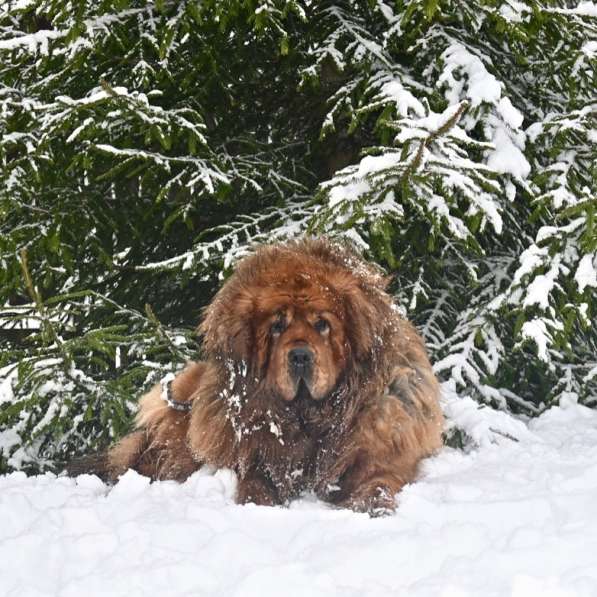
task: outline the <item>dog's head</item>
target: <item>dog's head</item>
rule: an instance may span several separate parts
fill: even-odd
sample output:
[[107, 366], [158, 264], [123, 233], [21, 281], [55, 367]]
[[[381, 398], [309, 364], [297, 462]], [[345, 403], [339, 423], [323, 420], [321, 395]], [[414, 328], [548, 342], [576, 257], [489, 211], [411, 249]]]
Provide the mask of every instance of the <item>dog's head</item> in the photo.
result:
[[304, 240], [262, 248], [242, 261], [207, 309], [200, 329], [204, 337], [204, 346], [211, 357], [233, 365], [235, 377], [243, 376], [245, 385], [252, 387], [257, 385], [286, 403], [301, 400], [323, 401], [348, 377], [347, 372], [364, 371], [375, 361], [375, 353], [380, 350], [385, 327], [388, 323], [390, 301], [384, 290], [386, 281], [374, 267], [363, 261], [347, 248], [321, 240]]

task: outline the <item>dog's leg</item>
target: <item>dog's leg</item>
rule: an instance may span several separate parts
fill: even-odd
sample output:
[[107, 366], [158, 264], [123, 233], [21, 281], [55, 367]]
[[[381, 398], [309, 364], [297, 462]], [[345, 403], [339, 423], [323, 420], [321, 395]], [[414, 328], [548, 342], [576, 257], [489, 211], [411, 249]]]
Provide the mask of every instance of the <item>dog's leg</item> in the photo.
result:
[[271, 481], [262, 473], [256, 470], [251, 470], [243, 478], [239, 475], [236, 498], [236, 502], [240, 504], [251, 503], [270, 506], [275, 505], [280, 503], [275, 489]]
[[340, 451], [337, 460], [328, 467], [325, 483], [319, 483], [319, 491], [325, 499], [335, 504], [376, 515], [384, 514], [395, 509], [395, 494], [415, 479], [419, 462], [441, 447], [441, 431], [443, 418], [435, 392], [436, 385], [427, 386], [419, 384], [418, 378], [409, 376], [398, 376], [390, 385], [386, 394], [374, 401], [363, 410], [354, 429], [349, 443]]
[[374, 463], [360, 463], [347, 471], [344, 477], [340, 479], [339, 484], [340, 488], [337, 494], [329, 496], [328, 500], [337, 506], [348, 508], [360, 512], [365, 512], [373, 516], [382, 516], [393, 512], [396, 507], [395, 495], [401, 490], [404, 485], [414, 479], [416, 472], [416, 464], [406, 467], [402, 467], [403, 477], [395, 470], [391, 470], [386, 467], [376, 468]]
[[181, 481], [185, 479], [202, 465], [193, 458], [188, 445], [187, 436], [190, 414], [190, 408], [198, 390], [206, 367], [206, 363], [190, 363], [182, 372], [173, 379], [169, 387], [159, 383], [140, 400], [139, 411], [136, 419], [138, 430], [127, 436], [112, 448], [108, 454], [109, 467], [113, 477], [117, 477], [128, 468], [132, 468], [145, 475], [157, 480], [171, 479]]
[[[168, 390], [168, 395], [164, 396], [165, 387], [159, 383], [141, 398], [136, 419], [136, 429], [119, 441], [106, 452], [72, 461], [67, 467], [67, 473], [71, 476], [86, 473], [95, 474], [107, 482], [115, 482], [127, 469], [133, 469], [153, 479], [167, 479], [184, 480], [202, 465], [193, 458], [188, 446], [187, 435], [191, 404], [201, 383], [201, 379], [206, 368], [206, 363], [190, 363], [182, 372], [173, 379]], [[189, 409], [185, 410], [181, 405], [188, 405]], [[182, 408], [177, 410], [171, 403]], [[165, 398], [170, 398], [170, 403]]]
[[360, 512], [366, 512], [373, 516], [378, 516], [390, 513], [396, 509], [395, 495], [403, 486], [415, 477], [417, 463], [412, 458], [406, 457], [401, 458], [398, 454], [389, 455], [380, 461], [377, 454], [368, 453], [357, 449], [344, 456], [336, 469], [335, 478], [332, 482], [327, 482], [316, 487], [316, 492], [319, 497], [339, 507], [348, 508]]

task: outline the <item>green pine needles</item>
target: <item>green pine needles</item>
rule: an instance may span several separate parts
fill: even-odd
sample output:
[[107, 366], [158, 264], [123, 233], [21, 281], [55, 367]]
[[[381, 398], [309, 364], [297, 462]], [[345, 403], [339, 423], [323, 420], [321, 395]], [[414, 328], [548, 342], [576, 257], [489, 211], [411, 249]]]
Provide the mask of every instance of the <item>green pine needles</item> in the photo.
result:
[[530, 416], [563, 399], [597, 403], [597, 125], [597, 5], [589, 1], [427, 0], [308, 2], [276, 0], [135, 1], [17, 0], [3, 3], [0, 16], [0, 471], [49, 469], [77, 453], [97, 449], [126, 431], [138, 395], [161, 376], [201, 353], [193, 332], [201, 312], [237, 259], [256, 243], [277, 241], [305, 233], [347, 237], [394, 276], [392, 290], [426, 338], [438, 375], [460, 392], [498, 408]]

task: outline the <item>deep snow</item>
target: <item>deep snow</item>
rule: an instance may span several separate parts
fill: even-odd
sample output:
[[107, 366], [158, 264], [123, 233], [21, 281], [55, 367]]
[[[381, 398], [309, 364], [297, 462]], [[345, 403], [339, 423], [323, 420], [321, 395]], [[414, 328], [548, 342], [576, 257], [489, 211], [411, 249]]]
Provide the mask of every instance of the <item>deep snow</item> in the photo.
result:
[[307, 495], [284, 509], [234, 505], [234, 475], [228, 471], [201, 471], [180, 486], [170, 481], [152, 484], [130, 470], [114, 488], [108, 488], [93, 476], [80, 476], [77, 480], [49, 475], [27, 478], [20, 472], [0, 478], [0, 596], [152, 596], [213, 595], [271, 597], [316, 596], [464, 596], [564, 597], [597, 595], [597, 412], [571, 402], [552, 409], [526, 425], [453, 396], [446, 399], [445, 411], [477, 440], [478, 447], [466, 453], [448, 447], [425, 463], [418, 481], [401, 491], [397, 513], [378, 520], [344, 510], [335, 510]]

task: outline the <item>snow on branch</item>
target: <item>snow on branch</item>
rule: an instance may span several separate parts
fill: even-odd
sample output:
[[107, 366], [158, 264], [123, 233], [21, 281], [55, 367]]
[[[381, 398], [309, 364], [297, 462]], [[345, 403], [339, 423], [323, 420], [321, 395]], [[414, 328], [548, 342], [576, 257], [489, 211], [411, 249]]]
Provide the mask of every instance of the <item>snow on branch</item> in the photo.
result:
[[297, 236], [308, 229], [316, 208], [313, 204], [290, 201], [283, 207], [273, 207], [260, 213], [240, 215], [228, 223], [202, 232], [198, 240], [190, 251], [159, 262], [149, 263], [137, 266], [136, 271], [200, 270], [206, 268], [213, 263], [222, 263], [222, 267], [225, 271], [238, 259], [249, 252], [260, 243], [281, 241]]
[[[543, 122], [532, 125], [527, 132], [538, 156], [553, 155], [550, 160], [537, 160], [536, 166], [538, 173], [534, 202], [550, 216], [539, 228], [535, 237], [521, 253], [511, 284], [497, 300], [523, 310], [531, 316], [521, 329], [521, 341], [530, 340], [536, 348], [538, 357], [552, 368], [559, 359], [559, 349], [568, 346], [574, 318], [579, 326], [591, 326], [589, 305], [595, 301], [591, 294], [597, 286], [597, 238], [594, 221], [595, 196], [590, 173], [594, 164], [593, 131], [597, 114], [594, 104], [566, 114], [552, 115]], [[575, 287], [582, 300], [571, 303], [568, 294]]]
[[[322, 191], [327, 198], [327, 204], [318, 217], [325, 226], [341, 224], [347, 228], [363, 218], [369, 221], [375, 218], [402, 217], [405, 202], [412, 204], [424, 217], [428, 215], [439, 225], [445, 222], [450, 235], [462, 240], [471, 236], [466, 219], [479, 216], [482, 229], [488, 221], [498, 234], [502, 227], [498, 197], [501, 191], [496, 172], [484, 164], [468, 157], [471, 150], [481, 150], [489, 146], [470, 137], [456, 124], [468, 106], [464, 102], [450, 106], [441, 114], [431, 112], [426, 116], [419, 118], [403, 117], [385, 124], [395, 132], [394, 142], [395, 148], [377, 148], [378, 155], [365, 156], [359, 164], [342, 170], [332, 179], [322, 185]], [[467, 211], [463, 214], [457, 210], [457, 201], [461, 198], [467, 202]]]
[[[43, 54], [47, 54], [50, 41], [65, 38], [71, 34], [71, 28], [59, 30], [43, 30], [30, 34], [22, 34], [0, 40], [0, 50], [13, 50], [17, 49], [26, 51], [33, 54], [39, 50]], [[144, 8], [124, 10], [117, 14], [105, 15], [98, 17], [84, 20], [82, 26], [87, 33], [92, 34], [98, 30], [104, 30], [111, 25], [124, 22], [134, 16], [153, 12], [153, 7], [149, 6]], [[72, 42], [76, 44], [76, 40]]]

